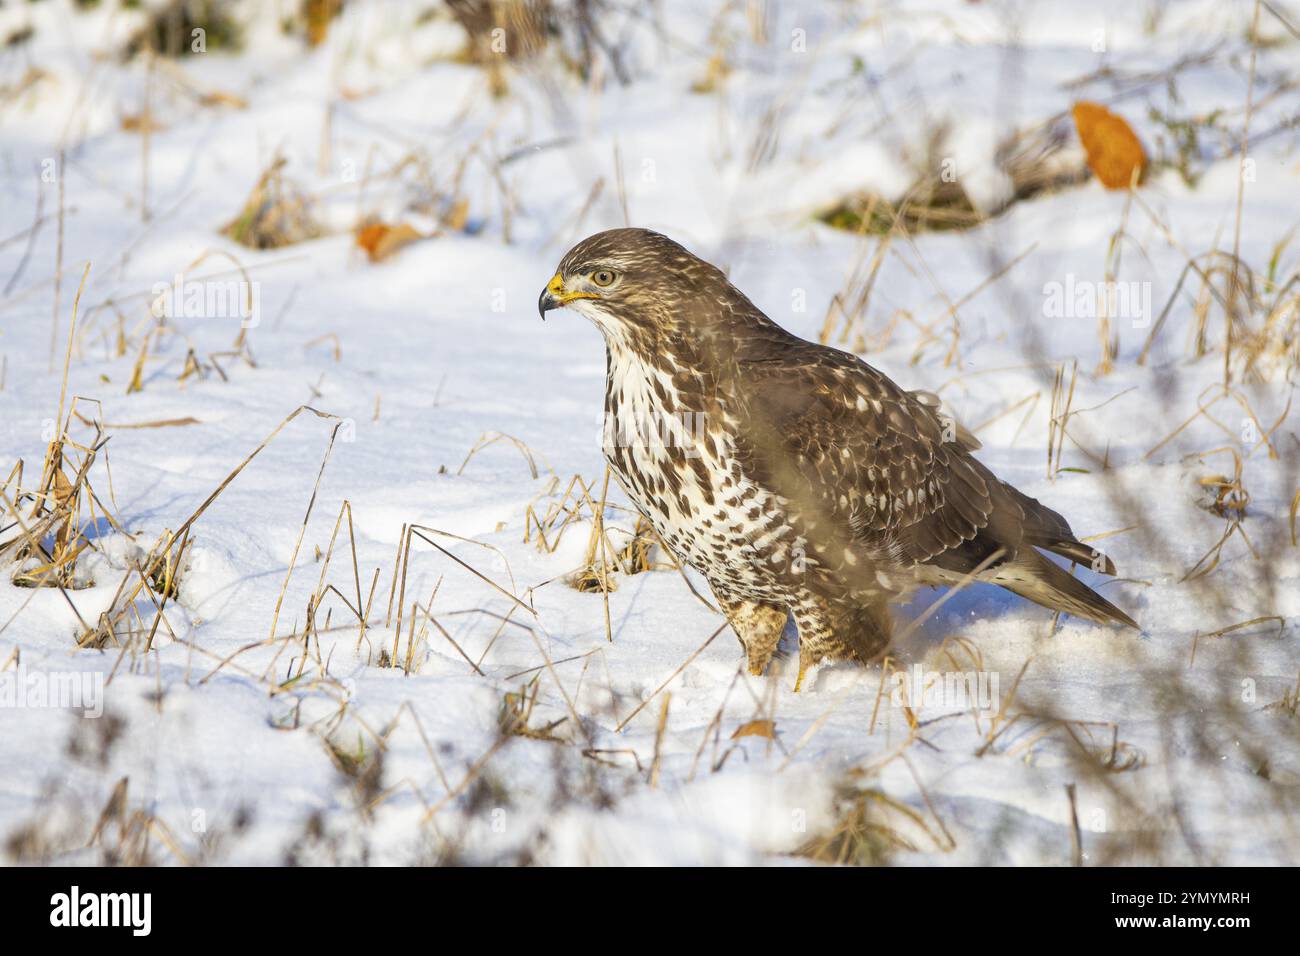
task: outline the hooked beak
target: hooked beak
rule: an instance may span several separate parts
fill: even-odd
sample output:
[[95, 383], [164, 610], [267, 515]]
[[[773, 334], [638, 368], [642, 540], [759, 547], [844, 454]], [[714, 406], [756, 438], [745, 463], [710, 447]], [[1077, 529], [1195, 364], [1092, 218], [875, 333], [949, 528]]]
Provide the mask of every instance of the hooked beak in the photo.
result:
[[560, 308], [577, 299], [594, 299], [599, 297], [595, 293], [583, 292], [568, 292], [564, 289], [561, 275], [557, 271], [539, 297], [538, 304], [539, 314], [544, 321], [546, 311], [553, 309]]

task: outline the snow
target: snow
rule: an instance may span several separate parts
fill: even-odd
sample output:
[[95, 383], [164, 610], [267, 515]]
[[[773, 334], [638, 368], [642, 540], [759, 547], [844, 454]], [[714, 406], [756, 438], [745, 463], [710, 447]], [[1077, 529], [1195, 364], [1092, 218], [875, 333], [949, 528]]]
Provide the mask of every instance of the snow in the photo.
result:
[[[1046, 285], [1105, 281], [1112, 236], [1125, 229], [1118, 279], [1146, 284], [1157, 316], [1191, 256], [1234, 247], [1252, 3], [1167, 3], [1156, 30], [1136, 3], [775, 4], [764, 43], [737, 9], [717, 23], [686, 2], [627, 19], [632, 83], [584, 82], [549, 58], [507, 69], [508, 95], [493, 99], [483, 69], [454, 59], [462, 35], [451, 20], [398, 2], [351, 2], [317, 51], [282, 33], [269, 5], [237, 4], [251, 19], [243, 52], [193, 55], [154, 70], [109, 55], [139, 15], [107, 0], [88, 12], [49, 0], [0, 9], [0, 38], [30, 22], [33, 38], [0, 54], [0, 87], [14, 90], [32, 65], [45, 73], [30, 89], [0, 97], [0, 357], [0, 478], [21, 458], [30, 488], [53, 433], [73, 297], [87, 261], [67, 391], [110, 438], [90, 481], [126, 534], [99, 515], [73, 591], [0, 584], [0, 673], [101, 675], [104, 717], [32, 705], [0, 709], [0, 845], [60, 862], [103, 862], [106, 838], [86, 843], [115, 786], [157, 821], [156, 862], [778, 863], [835, 829], [862, 793], [894, 863], [1069, 864], [1073, 799], [1086, 863], [1297, 863], [1299, 551], [1291, 544], [1287, 513], [1300, 482], [1292, 399], [1295, 347], [1168, 440], [1223, 380], [1223, 313], [1189, 276], [1145, 365], [1136, 362], [1155, 316], [1119, 318], [1116, 369], [1102, 376], [1096, 318], [1047, 314]], [[750, 678], [732, 634], [670, 568], [617, 576], [607, 599], [567, 583], [586, 563], [589, 509], [544, 549], [527, 515], [545, 516], [577, 474], [600, 496], [601, 336], [572, 311], [537, 320], [535, 299], [572, 241], [624, 222], [619, 178], [631, 223], [664, 231], [722, 268], [769, 316], [815, 340], [832, 299], [877, 248], [814, 217], [848, 192], [902, 196], [935, 128], [979, 206], [996, 207], [1008, 190], [995, 150], [1005, 134], [1059, 118], [1080, 97], [1108, 103], [1156, 150], [1151, 107], [1176, 118], [1220, 116], [1199, 145], [1197, 185], [1157, 169], [1131, 202], [1094, 181], [1027, 199], [973, 230], [893, 237], [852, 346], [905, 387], [932, 390], [981, 438], [986, 465], [1100, 540], [1123, 576], [1101, 590], [1143, 623], [1141, 636], [1064, 618], [992, 588], [924, 592], [899, 612], [898, 670], [995, 677], [991, 708], [942, 701], [902, 707], [880, 667], [823, 666], [796, 696], [792, 671]], [[1267, 94], [1300, 68], [1300, 43], [1263, 15], [1240, 234], [1240, 258], [1261, 274], [1300, 220], [1300, 170], [1291, 94]], [[194, 521], [177, 592], [145, 649], [156, 609], [145, 591], [135, 601], [144, 631], [94, 650], [76, 644], [162, 533], [179, 529], [292, 411], [311, 406], [283, 427]], [[127, 393], [157, 285], [239, 271], [256, 281], [260, 310], [244, 333], [252, 363], [232, 354], [239, 317], [176, 317], [150, 339], [141, 390]], [[221, 235], [275, 155], [289, 180], [314, 198], [324, 237], [258, 253]], [[363, 214], [431, 231], [458, 184], [469, 222], [370, 264], [350, 233]], [[1201, 479], [1231, 474], [1239, 454], [1249, 514], [1208, 574], [1188, 574], [1228, 529]], [[1077, 358], [1078, 374], [1060, 472], [1046, 467], [1053, 374]], [[59, 185], [40, 176], [62, 154], [66, 212], [55, 354], [50, 360]], [[160, 127], [148, 136], [148, 223], [141, 218], [143, 141], [120, 121], [143, 110], [146, 92]], [[526, 735], [500, 735], [505, 695], [536, 694]], [[690, 93], [719, 48], [732, 68], [711, 93]], [[412, 525], [434, 530], [413, 541], [404, 582], [395, 572], [400, 535]], [[247, 108], [199, 105], [189, 90], [237, 94]], [[775, 720], [775, 738], [731, 735], [753, 719]], [[1300, 246], [1278, 252], [1277, 285], [1298, 268]], [[633, 517], [610, 508], [611, 540], [626, 542]], [[1206, 355], [1195, 357], [1197, 310], [1208, 306]], [[947, 361], [954, 304], [960, 325], [959, 364]], [[365, 604], [375, 582], [365, 634], [343, 601]], [[1141, 79], [1208, 50], [1167, 81]], [[312, 639], [302, 637], [313, 595], [320, 599]], [[44, 224], [27, 250], [39, 194]], [[182, 378], [191, 350], [206, 370]]]

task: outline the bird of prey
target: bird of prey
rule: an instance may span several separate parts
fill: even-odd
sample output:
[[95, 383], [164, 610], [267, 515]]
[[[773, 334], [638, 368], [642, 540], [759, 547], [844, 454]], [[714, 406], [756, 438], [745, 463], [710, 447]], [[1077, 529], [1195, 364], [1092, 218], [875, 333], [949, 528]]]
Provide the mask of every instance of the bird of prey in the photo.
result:
[[803, 340], [778, 326], [714, 267], [661, 233], [625, 227], [595, 234], [570, 249], [539, 299], [539, 312], [569, 306], [594, 323], [604, 336], [607, 352], [604, 453], [618, 482], [676, 557], [705, 576], [742, 645], [752, 675], [766, 671], [790, 614], [800, 636], [797, 691], [808, 668], [827, 658], [870, 662], [883, 656], [891, 637], [889, 606], [920, 586], [991, 582], [1049, 608], [1099, 622], [1138, 627], [1134, 620], [1043, 554], [1044, 550], [1106, 574], [1116, 573], [1109, 558], [1077, 540], [1065, 518], [999, 479], [972, 455], [980, 443], [943, 411], [936, 395], [904, 389], [853, 354]]

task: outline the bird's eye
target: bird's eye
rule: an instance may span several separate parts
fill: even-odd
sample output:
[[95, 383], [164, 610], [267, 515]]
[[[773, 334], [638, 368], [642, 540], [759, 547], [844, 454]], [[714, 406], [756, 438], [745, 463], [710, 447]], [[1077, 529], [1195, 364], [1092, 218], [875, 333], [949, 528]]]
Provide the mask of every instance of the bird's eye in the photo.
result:
[[606, 269], [594, 271], [591, 277], [593, 282], [597, 285], [603, 287], [609, 287], [615, 280], [616, 276], [613, 271]]

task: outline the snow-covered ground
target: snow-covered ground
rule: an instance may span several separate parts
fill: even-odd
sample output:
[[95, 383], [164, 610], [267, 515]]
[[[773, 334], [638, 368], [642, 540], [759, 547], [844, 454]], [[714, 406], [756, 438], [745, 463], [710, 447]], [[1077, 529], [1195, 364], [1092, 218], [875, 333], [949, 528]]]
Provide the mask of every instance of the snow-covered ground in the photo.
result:
[[[36, 559], [6, 565], [0, 596], [0, 850], [11, 860], [82, 862], [146, 857], [158, 862], [742, 863], [809, 860], [1057, 864], [1083, 862], [1300, 863], [1299, 554], [1290, 530], [1300, 459], [1293, 399], [1300, 211], [1300, 40], [1268, 9], [1260, 13], [1252, 67], [1251, 1], [610, 4], [601, 28], [631, 80], [623, 86], [606, 55], [585, 80], [556, 51], [503, 66], [504, 95], [492, 96], [490, 72], [459, 57], [465, 34], [436, 3], [349, 2], [319, 49], [280, 29], [288, 4], [243, 2], [244, 47], [153, 62], [116, 56], [140, 12], [47, 0], [1, 10], [0, 121], [0, 480], [7, 499], [36, 487], [59, 412], [65, 356], [71, 441], [107, 437], [88, 478], [98, 502], [81, 507], [87, 545], [68, 589], [11, 585]], [[1063, 618], [992, 588], [923, 592], [901, 613], [894, 669], [825, 666], [795, 695], [792, 672], [750, 678], [733, 635], [655, 548], [652, 571], [612, 574], [612, 591], [578, 590], [605, 474], [600, 444], [604, 359], [600, 334], [569, 311], [537, 320], [536, 297], [573, 241], [624, 222], [664, 231], [719, 266], [771, 317], [808, 339], [821, 337], [833, 295], [852, 302], [879, 258], [869, 298], [846, 338], [830, 335], [909, 388], [931, 389], [982, 439], [984, 462], [1099, 542], [1121, 569], [1117, 582], [1080, 572], [1142, 623], [1142, 635]], [[971, 230], [861, 237], [822, 224], [816, 214], [855, 192], [899, 199], [929, 156], [949, 161], [977, 206], [995, 210], [1013, 194], [996, 148], [1011, 133], [1061, 121], [1077, 99], [1099, 100], [1127, 118], [1159, 165], [1132, 197], [1091, 180], [1027, 198]], [[222, 235], [276, 157], [320, 225], [319, 237], [259, 252]], [[136, 568], [162, 534], [189, 532], [174, 598], [140, 587]], [[1224, 303], [1233, 248], [1255, 282], [1224, 392]], [[1107, 375], [1089, 292], [1110, 277], [1137, 296], [1110, 324], [1120, 349]], [[429, 235], [372, 264], [354, 237], [367, 216]], [[1078, 366], [1059, 458], [1049, 459], [1055, 375]], [[612, 484], [605, 523], [614, 548], [628, 542], [634, 518]], [[1239, 461], [1246, 513], [1214, 508], [1216, 475], [1233, 479]], [[1276, 340], [1247, 372], [1241, 343], [1271, 320]], [[244, 279], [257, 307], [246, 317], [211, 296]], [[90, 718], [57, 703], [59, 681], [84, 681]], [[224, 482], [293, 411], [307, 404], [234, 478]], [[1171, 295], [1172, 305], [1144, 363], [1137, 359]], [[1239, 156], [1253, 69], [1249, 146]], [[179, 283], [172, 309], [150, 307]], [[1300, 6], [1271, 3], [1296, 25]]]

